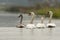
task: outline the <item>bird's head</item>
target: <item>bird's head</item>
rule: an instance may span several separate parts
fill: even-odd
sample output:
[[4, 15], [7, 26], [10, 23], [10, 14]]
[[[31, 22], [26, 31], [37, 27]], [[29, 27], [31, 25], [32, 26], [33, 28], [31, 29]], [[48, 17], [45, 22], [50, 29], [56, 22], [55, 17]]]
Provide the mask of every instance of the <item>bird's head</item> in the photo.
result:
[[49, 15], [52, 15], [54, 13], [51, 11], [49, 11]]
[[34, 12], [30, 12], [29, 15], [30, 17], [30, 15], [34, 15]]
[[49, 12], [45, 15], [48, 17], [51, 15], [53, 15], [53, 12], [51, 11], [47, 11]]

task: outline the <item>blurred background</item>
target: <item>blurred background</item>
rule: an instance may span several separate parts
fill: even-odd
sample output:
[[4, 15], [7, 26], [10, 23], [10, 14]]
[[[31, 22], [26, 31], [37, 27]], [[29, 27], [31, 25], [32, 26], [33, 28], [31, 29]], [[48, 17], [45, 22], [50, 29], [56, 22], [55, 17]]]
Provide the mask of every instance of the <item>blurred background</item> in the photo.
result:
[[[59, 20], [60, 16], [60, 0], [0, 0], [0, 40], [60, 40], [60, 18]], [[27, 14], [32, 11], [35, 12], [36, 16], [37, 15], [34, 21], [34, 24], [36, 24], [40, 22], [41, 21], [40, 18], [41, 16], [39, 15], [46, 15], [47, 14], [48, 17], [49, 15], [47, 13], [49, 12], [47, 11], [51, 11], [49, 10], [53, 11], [54, 15], [53, 16], [52, 23], [55, 23], [56, 25], [56, 27], [51, 29], [51, 31], [49, 28], [41, 29], [23, 29], [25, 28], [21, 29], [16, 27], [16, 24], [17, 26], [20, 21], [20, 18], [17, 17], [21, 14], [23, 14], [23, 18], [24, 16], [23, 20], [23, 24], [25, 25], [29, 24], [31, 18], [32, 17], [27, 15]], [[49, 18], [45, 18], [47, 19], [44, 19], [44, 23], [45, 25], [48, 24]]]
[[38, 14], [43, 15], [44, 15], [50, 10], [52, 10], [54, 13], [53, 17], [56, 18], [60, 18], [60, 0], [0, 0], [0, 9], [1, 11], [12, 12], [18, 12], [27, 13], [31, 11], [34, 11], [38, 16]]

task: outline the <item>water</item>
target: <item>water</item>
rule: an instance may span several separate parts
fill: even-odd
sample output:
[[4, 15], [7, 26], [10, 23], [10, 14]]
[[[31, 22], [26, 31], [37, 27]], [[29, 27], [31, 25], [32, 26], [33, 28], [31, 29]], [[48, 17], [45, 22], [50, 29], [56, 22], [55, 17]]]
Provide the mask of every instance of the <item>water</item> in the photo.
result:
[[[54, 22], [57, 26], [54, 28], [50, 30], [49, 28], [41, 29], [30, 29], [22, 28], [24, 29], [16, 28], [17, 22], [18, 24], [19, 19], [17, 18], [19, 14], [9, 14], [4, 12], [0, 12], [0, 40], [60, 40], [60, 27], [59, 23], [60, 25], [60, 20], [57, 20], [53, 19], [52, 22]], [[24, 13], [24, 18], [23, 22], [24, 24], [28, 24], [30, 20], [30, 16], [29, 16], [25, 14]], [[34, 21], [34, 24], [38, 23], [40, 19], [38, 18], [37, 17]], [[46, 18], [44, 22], [45, 23], [47, 24], [48, 20]]]
[[34, 30], [30, 29], [27, 29], [23, 28], [25, 29], [21, 29], [14, 27], [0, 27], [0, 40], [60, 40], [60, 28], [55, 28], [51, 30], [47, 28], [45, 29], [32, 29]]

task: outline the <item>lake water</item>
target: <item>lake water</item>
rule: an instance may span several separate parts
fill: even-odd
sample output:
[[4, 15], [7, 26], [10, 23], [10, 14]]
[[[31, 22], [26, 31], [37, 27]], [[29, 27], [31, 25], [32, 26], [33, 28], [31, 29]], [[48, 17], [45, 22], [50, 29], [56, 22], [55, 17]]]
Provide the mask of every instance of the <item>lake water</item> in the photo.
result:
[[[53, 19], [52, 22], [54, 22], [57, 26], [54, 28], [50, 30], [49, 28], [41, 29], [27, 29], [25, 28], [21, 29], [16, 27], [16, 26], [19, 21], [19, 19], [17, 18], [19, 14], [13, 14], [5, 12], [0, 12], [0, 40], [60, 40], [60, 20], [58, 19]], [[23, 22], [24, 24], [28, 24], [30, 20], [31, 17], [26, 14], [22, 14], [24, 15], [24, 19]], [[34, 24], [38, 24], [36, 23], [40, 22], [40, 19], [36, 17], [34, 21]], [[47, 24], [48, 23], [48, 19], [45, 19], [44, 23]]]

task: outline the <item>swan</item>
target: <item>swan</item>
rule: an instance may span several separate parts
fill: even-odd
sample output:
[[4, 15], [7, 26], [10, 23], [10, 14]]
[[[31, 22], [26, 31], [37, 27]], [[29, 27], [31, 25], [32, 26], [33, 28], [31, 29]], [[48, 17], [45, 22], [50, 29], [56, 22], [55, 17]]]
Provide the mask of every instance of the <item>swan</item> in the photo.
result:
[[32, 16], [30, 23], [26, 25], [26, 28], [30, 28], [31, 29], [36, 27], [34, 23], [33, 25], [33, 21], [35, 17], [35, 13], [33, 12], [28, 13]]
[[15, 26], [19, 28], [24, 28], [24, 24], [22, 24], [23, 19], [23, 15], [21, 13], [18, 17], [18, 18], [22, 17], [21, 18], [20, 22]]
[[44, 17], [42, 15], [41, 19], [41, 23], [37, 23], [36, 26], [36, 28], [45, 28], [46, 27], [43, 21], [44, 21]]
[[51, 21], [53, 14], [53, 13], [54, 12], [50, 11], [48, 12], [50, 16], [49, 21], [47, 25], [48, 28], [54, 28], [56, 25], [53, 23]]

